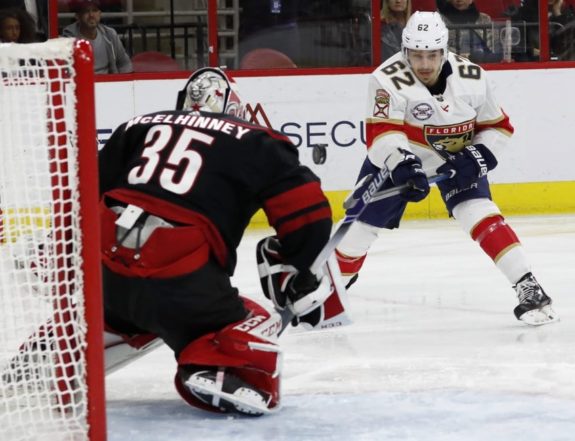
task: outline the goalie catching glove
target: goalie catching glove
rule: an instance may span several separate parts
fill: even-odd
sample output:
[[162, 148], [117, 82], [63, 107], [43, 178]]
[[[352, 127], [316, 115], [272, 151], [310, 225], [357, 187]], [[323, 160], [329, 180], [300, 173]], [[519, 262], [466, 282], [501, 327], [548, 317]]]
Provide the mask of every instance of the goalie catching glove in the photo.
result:
[[267, 237], [259, 242], [257, 246], [257, 254], [258, 270], [263, 291], [266, 296], [273, 302], [275, 309], [281, 312], [287, 308], [296, 316], [293, 322], [294, 326], [300, 323], [308, 328], [323, 328], [350, 324], [350, 320], [345, 312], [346, 294], [336, 261], [332, 259], [322, 267], [322, 274], [318, 278], [308, 270], [298, 271], [295, 267], [284, 264], [281, 254], [281, 245], [277, 237]]
[[298, 272], [295, 267], [283, 264], [283, 260], [280, 254], [281, 245], [278, 239], [274, 237], [269, 237], [262, 240], [258, 245], [258, 269], [263, 290], [265, 295], [273, 301], [275, 309], [282, 311], [287, 307], [297, 316], [304, 315], [322, 304], [331, 294], [330, 282], [327, 276], [322, 276], [320, 280], [308, 270]]

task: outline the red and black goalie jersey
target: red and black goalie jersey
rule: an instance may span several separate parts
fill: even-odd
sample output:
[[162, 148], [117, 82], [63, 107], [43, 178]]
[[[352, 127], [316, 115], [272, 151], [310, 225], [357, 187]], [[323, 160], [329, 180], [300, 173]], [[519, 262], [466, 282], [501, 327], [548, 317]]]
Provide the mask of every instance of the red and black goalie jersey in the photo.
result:
[[118, 127], [99, 155], [100, 194], [108, 200], [137, 205], [149, 213], [181, 225], [204, 224], [214, 255], [231, 274], [235, 266], [236, 256], [235, 251], [251, 218], [259, 208], [263, 208], [271, 225], [275, 228], [282, 245], [282, 254], [286, 262], [300, 269], [308, 268], [329, 238], [332, 222], [329, 204], [321, 189], [319, 180], [312, 171], [299, 163], [297, 150], [286, 137], [278, 133], [228, 115], [205, 113], [195, 115], [182, 111], [164, 111], [136, 117]]

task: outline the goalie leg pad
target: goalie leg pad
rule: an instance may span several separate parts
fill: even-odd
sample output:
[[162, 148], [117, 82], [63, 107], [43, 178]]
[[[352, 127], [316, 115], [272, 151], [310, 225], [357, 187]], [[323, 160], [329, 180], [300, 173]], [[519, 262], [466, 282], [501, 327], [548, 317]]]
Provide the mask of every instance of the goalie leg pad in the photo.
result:
[[106, 330], [104, 334], [105, 356], [105, 374], [108, 375], [135, 361], [161, 346], [163, 342], [161, 339], [153, 334], [141, 334], [130, 336], [119, 334]]
[[253, 415], [259, 415], [280, 409], [280, 392], [279, 388], [282, 359], [280, 349], [276, 342], [278, 333], [281, 328], [281, 319], [277, 313], [271, 314], [257, 303], [243, 299], [250, 313], [246, 319], [229, 325], [220, 331], [205, 335], [189, 344], [181, 353], [178, 358], [179, 369], [176, 375], [176, 388], [184, 400], [193, 406], [214, 411], [225, 412], [233, 411]]

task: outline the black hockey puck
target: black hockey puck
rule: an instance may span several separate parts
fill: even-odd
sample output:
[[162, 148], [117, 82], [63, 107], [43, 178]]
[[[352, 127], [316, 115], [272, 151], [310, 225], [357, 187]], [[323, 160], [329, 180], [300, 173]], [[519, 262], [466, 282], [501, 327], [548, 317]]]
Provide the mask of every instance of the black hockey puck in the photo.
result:
[[324, 164], [326, 160], [327, 155], [326, 150], [327, 144], [316, 144], [311, 147], [313, 148], [312, 153], [313, 162], [316, 164]]

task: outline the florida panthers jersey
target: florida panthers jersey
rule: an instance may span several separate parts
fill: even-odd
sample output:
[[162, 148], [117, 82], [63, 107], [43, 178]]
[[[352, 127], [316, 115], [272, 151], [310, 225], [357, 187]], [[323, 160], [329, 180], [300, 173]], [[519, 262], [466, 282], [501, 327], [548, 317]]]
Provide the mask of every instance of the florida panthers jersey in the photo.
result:
[[422, 159], [424, 168], [428, 174], [433, 174], [449, 152], [457, 152], [467, 145], [480, 143], [485, 145], [497, 156], [514, 131], [509, 119], [495, 100], [483, 69], [460, 56], [450, 53], [440, 75], [440, 83], [444, 85], [439, 92], [427, 87], [419, 81], [400, 52], [378, 67], [370, 76], [366, 129], [369, 160], [378, 167], [394, 167], [393, 154], [399, 148], [410, 150]]

